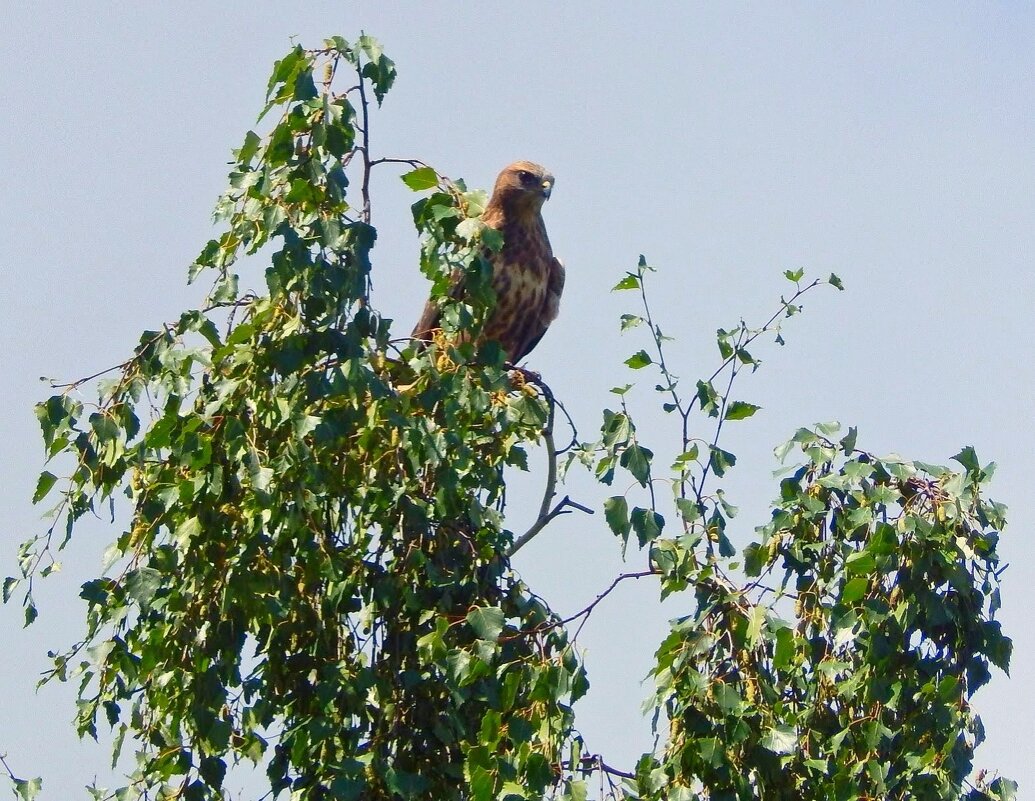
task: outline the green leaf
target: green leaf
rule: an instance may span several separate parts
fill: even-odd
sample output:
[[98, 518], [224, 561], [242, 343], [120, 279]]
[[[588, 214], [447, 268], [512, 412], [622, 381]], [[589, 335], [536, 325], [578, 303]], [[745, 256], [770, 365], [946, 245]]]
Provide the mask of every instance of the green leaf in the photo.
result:
[[638, 541], [641, 548], [659, 537], [664, 526], [665, 520], [661, 515], [651, 510], [637, 507], [632, 510], [631, 519], [632, 528], [637, 535]]
[[697, 520], [702, 516], [700, 507], [695, 500], [688, 498], [675, 498], [675, 504], [683, 520], [688, 523], [692, 523]]
[[840, 599], [847, 604], [852, 604], [864, 597], [868, 589], [869, 583], [869, 579], [864, 576], [857, 576], [846, 582]]
[[496, 641], [502, 631], [504, 623], [504, 614], [503, 609], [495, 607], [476, 607], [467, 614], [466, 620], [480, 639]]
[[755, 414], [761, 407], [756, 405], [741, 401], [733, 401], [727, 408], [724, 419], [729, 420], [740, 420], [748, 418]]
[[653, 455], [652, 451], [633, 442], [621, 453], [620, 464], [626, 468], [643, 487], [647, 486], [650, 475], [650, 466]]
[[34, 801], [38, 795], [42, 787], [42, 779], [37, 777], [29, 780], [25, 780], [12, 777], [15, 792], [18, 798], [22, 799], [22, 801]]
[[766, 622], [766, 608], [761, 605], [753, 605], [748, 614], [746, 632], [747, 642], [750, 647], [755, 647], [761, 635], [762, 629]]
[[247, 166], [258, 151], [261, 141], [260, 137], [250, 129], [246, 134], [244, 142], [241, 148], [235, 154], [238, 161], [242, 166]]
[[201, 530], [201, 521], [196, 517], [192, 517], [183, 521], [176, 529], [174, 533], [174, 539], [181, 548], [187, 548], [191, 540], [197, 537]]
[[716, 334], [716, 342], [721, 356], [724, 361], [734, 354], [734, 348], [730, 341], [733, 333], [722, 328], [718, 328]]
[[774, 650], [774, 666], [778, 669], [786, 668], [790, 665], [795, 653], [795, 640], [793, 631], [788, 628], [782, 628], [776, 632], [776, 644]]
[[57, 481], [57, 477], [48, 471], [43, 471], [39, 476], [35, 492], [32, 499], [32, 503], [36, 504], [46, 496]]
[[794, 729], [786, 725], [779, 725], [768, 730], [761, 740], [762, 747], [776, 754], [785, 755], [793, 753], [797, 748], [797, 735]]
[[2, 593], [2, 602], [6, 604], [12, 596], [14, 590], [20, 582], [20, 580], [14, 577], [6, 577], [3, 582]]
[[998, 777], [988, 784], [988, 789], [993, 798], [1002, 801], [1016, 801], [1018, 787], [1018, 783], [1012, 780], [1002, 777]]
[[796, 270], [786, 270], [783, 275], [790, 281], [795, 283], [799, 282], [804, 275], [804, 269], [800, 269]]
[[644, 321], [642, 317], [630, 314], [623, 314], [620, 319], [621, 321], [621, 325], [620, 330], [623, 332], [641, 325]]
[[640, 369], [652, 363], [652, 359], [646, 351], [641, 349], [641, 350], [627, 359], [624, 363], [632, 369]]
[[275, 62], [273, 71], [267, 85], [267, 100], [273, 97], [273, 90], [278, 84], [286, 81], [297, 68], [300, 62], [305, 58], [303, 49], [300, 45], [296, 45], [284, 58]]
[[126, 590], [129, 596], [138, 602], [142, 609], [147, 610], [161, 584], [161, 572], [147, 566], [139, 569], [130, 571], [126, 574], [125, 581]]
[[709, 449], [709, 465], [716, 476], [720, 477], [724, 476], [727, 471], [736, 464], [736, 455], [710, 444]]
[[839, 290], [843, 291], [844, 287], [842, 282], [840, 278], [835, 274], [831, 273], [828, 279], [828, 283], [832, 286]]
[[588, 788], [586, 782], [582, 780], [572, 779], [566, 779], [565, 784], [564, 791], [561, 797], [565, 801], [587, 801], [588, 795]]
[[706, 413], [711, 417], [717, 417], [719, 413], [720, 398], [710, 381], [699, 380], [697, 383], [697, 396], [702, 412]]
[[604, 501], [604, 511], [605, 519], [612, 532], [623, 539], [627, 538], [631, 528], [628, 503], [625, 496], [612, 496]]
[[976, 474], [980, 472], [980, 464], [975, 449], [971, 446], [966, 446], [951, 458], [959, 463], [966, 469], [968, 473]]
[[742, 705], [742, 697], [736, 688], [730, 684], [720, 681], [712, 683], [711, 688], [713, 696], [715, 701], [723, 712], [728, 715], [732, 715], [739, 711]]
[[640, 278], [635, 274], [629, 273], [613, 287], [611, 291], [620, 291], [636, 289], [640, 288]]
[[439, 181], [438, 175], [434, 169], [428, 166], [424, 166], [413, 170], [401, 176], [402, 181], [413, 191], [422, 191], [436, 187]]
[[362, 72], [363, 77], [371, 81], [378, 104], [379, 106], [394, 82], [397, 72], [393, 61], [384, 55], [382, 46], [379, 41], [363, 33], [357, 41], [357, 45], [368, 58], [369, 62], [363, 65]]
[[870, 575], [876, 568], [876, 562], [874, 556], [866, 550], [849, 555], [845, 561], [845, 569], [849, 575]]

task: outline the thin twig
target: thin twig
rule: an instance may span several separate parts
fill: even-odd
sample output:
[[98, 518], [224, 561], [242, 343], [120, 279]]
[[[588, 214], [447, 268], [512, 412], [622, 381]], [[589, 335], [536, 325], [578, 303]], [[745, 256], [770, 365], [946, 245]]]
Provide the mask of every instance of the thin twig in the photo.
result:
[[626, 779], [635, 780], [635, 774], [617, 769], [604, 762], [601, 755], [586, 755], [581, 757], [579, 763], [575, 765], [568, 761], [562, 762], [562, 768], [567, 770], [576, 771], [587, 774], [591, 773], [598, 770], [606, 774]]
[[405, 164], [415, 168], [427, 167], [428, 165], [424, 162], [418, 159], [397, 158], [387, 157], [383, 157], [371, 160], [370, 160], [369, 164], [371, 167], [386, 163], [399, 164]]
[[[777, 311], [765, 322], [761, 328], [754, 330], [740, 346], [740, 350], [744, 349], [760, 336], [769, 332], [773, 323], [783, 315], [787, 314], [788, 309], [793, 306], [796, 300], [807, 292], [824, 282], [820, 279], [816, 279], [804, 287], [798, 287], [794, 295], [787, 301], [782, 301], [781, 308]], [[708, 381], [713, 381], [731, 361], [739, 358], [738, 352], [735, 348], [733, 353], [728, 356], [713, 373]]]
[[650, 328], [657, 352], [659, 369], [668, 383], [667, 389], [671, 396], [675, 405], [681, 416], [685, 417], [690, 409], [684, 409], [683, 402], [676, 390], [678, 379], [672, 375], [668, 368], [665, 360], [660, 327], [655, 324], [647, 297], [643, 279], [641, 277], [639, 284], [642, 303], [648, 326]]
[[[548, 405], [548, 418], [542, 433], [547, 453], [548, 465], [546, 485], [537, 518], [529, 529], [516, 539], [507, 553], [508, 557], [512, 556], [540, 532], [548, 524], [559, 515], [570, 513], [573, 508], [588, 514], [594, 514], [593, 510], [572, 500], [567, 495], [551, 509], [551, 504], [556, 494], [558, 453], [553, 435], [556, 408], [558, 404], [549, 386], [544, 383], [538, 374], [512, 365], [506, 365], [521, 374], [523, 380], [534, 385], [543, 393]], [[571, 424], [571, 418], [562, 406], [562, 410]]]
[[560, 625], [565, 625], [581, 617], [583, 619], [571, 640], [577, 639], [579, 634], [597, 605], [612, 592], [623, 581], [631, 578], [635, 579], [658, 574], [653, 568], [643, 571], [621, 574], [615, 578], [607, 588], [603, 591], [588, 605], [578, 612], [560, 621]]
[[[591, 515], [595, 511], [572, 500], [567, 495], [547, 513], [539, 516], [530, 528], [516, 540], [507, 553], [508, 557], [512, 556], [533, 538], [555, 518], [563, 514], [569, 514], [573, 508]], [[548, 497], [552, 497], [553, 491], [550, 487]]]
[[[142, 345], [138, 346], [136, 353], [127, 360], [71, 382], [61, 383], [52, 380], [48, 383], [52, 389], [74, 390], [83, 384], [107, 374], [119, 370], [124, 370], [141, 358], [148, 348], [176, 329], [177, 324], [171, 323], [163, 323], [161, 331]], [[238, 308], [254, 301], [258, 297], [250, 293], [234, 301], [212, 303], [199, 310], [203, 314], [221, 308], [232, 307], [234, 311]], [[178, 332], [175, 336], [182, 336]]]
[[12, 781], [19, 781], [15, 775], [6, 761], [5, 755], [0, 754], [0, 763], [3, 767]]
[[357, 61], [357, 71], [359, 78], [359, 89], [361, 112], [363, 121], [361, 128], [363, 143], [360, 149], [363, 160], [363, 176], [361, 190], [363, 205], [361, 218], [363, 222], [369, 225], [371, 220], [371, 206], [369, 186], [371, 169], [371, 160], [369, 154], [369, 111], [365, 88], [365, 82], [361, 67]]

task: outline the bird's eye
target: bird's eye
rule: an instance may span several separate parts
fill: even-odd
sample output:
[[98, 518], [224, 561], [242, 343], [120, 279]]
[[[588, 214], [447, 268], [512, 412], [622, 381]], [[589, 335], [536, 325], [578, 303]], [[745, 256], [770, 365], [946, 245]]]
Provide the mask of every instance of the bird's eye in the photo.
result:
[[521, 170], [517, 173], [519, 178], [523, 184], [531, 184], [535, 182], [535, 176], [530, 172], [525, 170]]

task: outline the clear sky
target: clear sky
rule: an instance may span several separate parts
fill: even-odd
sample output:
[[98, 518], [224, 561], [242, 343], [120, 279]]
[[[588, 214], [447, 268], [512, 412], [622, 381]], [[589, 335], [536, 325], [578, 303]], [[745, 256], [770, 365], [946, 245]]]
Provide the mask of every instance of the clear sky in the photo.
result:
[[[943, 463], [965, 443], [999, 465], [994, 495], [1013, 510], [1001, 550], [1007, 560], [1002, 621], [1015, 642], [1012, 680], [1000, 674], [976, 699], [989, 736], [977, 764], [1035, 786], [1031, 699], [1035, 691], [1035, 632], [1028, 615], [1035, 579], [1032, 332], [1035, 243], [1035, 7], [1022, 3], [712, 4], [261, 2], [134, 4], [10, 2], [0, 32], [0, 176], [0, 291], [4, 363], [1, 574], [13, 573], [15, 544], [43, 527], [30, 498], [43, 453], [31, 406], [48, 391], [39, 375], [71, 379], [122, 360], [143, 330], [199, 302], [201, 289], [185, 285], [186, 268], [211, 233], [209, 212], [224, 183], [229, 153], [256, 119], [271, 64], [291, 45], [365, 31], [381, 39], [399, 67], [399, 81], [373, 125], [374, 147], [383, 155], [421, 158], [449, 175], [487, 188], [504, 164], [522, 157], [548, 165], [558, 181], [545, 213], [555, 251], [568, 266], [561, 316], [530, 358], [591, 439], [612, 386], [633, 379], [620, 362], [645, 343], [618, 331], [617, 318], [633, 301], [608, 290], [642, 253], [661, 271], [653, 280], [656, 313], [673, 342], [673, 369], [691, 382], [716, 366], [715, 328], [766, 317], [787, 285], [781, 271], [802, 266], [809, 275], [840, 274], [848, 291], [816, 294], [784, 333], [789, 345], [757, 351], [766, 364], [738, 393], [764, 410], [731, 430], [726, 446], [740, 457], [726, 488], [741, 511], [732, 539], [746, 545], [776, 491], [772, 448], [801, 425], [834, 418], [859, 427], [861, 448]], [[95, 572], [111, 530], [99, 521], [87, 527], [66, 554], [65, 571], [40, 587], [41, 619], [23, 633], [18, 607], [0, 610], [0, 747], [18, 773], [44, 775], [44, 799], [83, 797], [82, 784], [106, 776], [107, 750], [74, 742], [71, 687], [32, 688], [50, 650], [70, 643], [82, 628], [78, 583]], [[623, 768], [650, 744], [648, 721], [640, 716], [644, 677], [667, 619], [688, 609], [691, 598], [656, 604], [654, 587], [644, 582], [624, 586], [600, 606], [581, 638], [593, 687], [578, 713], [590, 749]], [[619, 571], [641, 568], [643, 557], [631, 552], [626, 565], [599, 515], [559, 518], [514, 561], [532, 587], [564, 614], [584, 607]], [[426, 296], [408, 206], [415, 197], [387, 170], [375, 184], [375, 304], [408, 333]], [[543, 475], [540, 456], [511, 501], [513, 528], [531, 521]], [[649, 409], [650, 391], [635, 396], [645, 443], [665, 451], [675, 431]], [[578, 479], [565, 492], [595, 506], [601, 493]]]

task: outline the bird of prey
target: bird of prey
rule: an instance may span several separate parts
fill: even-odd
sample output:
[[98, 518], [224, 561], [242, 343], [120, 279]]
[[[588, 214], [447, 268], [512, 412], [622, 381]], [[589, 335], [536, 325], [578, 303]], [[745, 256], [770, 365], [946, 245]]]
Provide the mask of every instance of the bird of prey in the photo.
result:
[[[500, 251], [487, 253], [493, 269], [491, 285], [496, 297], [496, 304], [484, 327], [482, 339], [498, 341], [510, 363], [516, 365], [536, 346], [557, 314], [565, 277], [564, 267], [553, 255], [541, 213], [542, 205], [550, 196], [554, 183], [554, 177], [540, 165], [527, 161], [518, 161], [504, 168], [496, 180], [491, 198], [482, 217], [484, 224], [502, 233], [503, 243]], [[441, 324], [441, 307], [431, 298], [412, 334], [413, 339], [426, 340]], [[454, 275], [450, 297], [462, 297], [462, 272]]]

